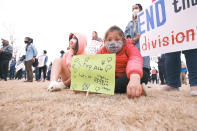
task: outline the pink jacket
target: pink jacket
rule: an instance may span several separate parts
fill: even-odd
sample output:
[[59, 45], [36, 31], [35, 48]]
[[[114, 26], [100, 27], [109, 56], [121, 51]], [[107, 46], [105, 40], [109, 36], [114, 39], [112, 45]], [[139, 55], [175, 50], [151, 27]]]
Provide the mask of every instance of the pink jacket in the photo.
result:
[[[85, 35], [78, 33], [72, 33], [77, 37], [78, 41], [78, 50], [77, 55], [79, 55], [86, 54], [85, 49], [87, 45], [87, 39]], [[73, 53], [73, 51], [74, 50], [70, 49], [64, 54], [63, 59], [63, 66], [67, 68], [69, 72], [70, 73], [71, 72], [71, 65]], [[70, 76], [70, 74], [69, 73], [69, 76]]]

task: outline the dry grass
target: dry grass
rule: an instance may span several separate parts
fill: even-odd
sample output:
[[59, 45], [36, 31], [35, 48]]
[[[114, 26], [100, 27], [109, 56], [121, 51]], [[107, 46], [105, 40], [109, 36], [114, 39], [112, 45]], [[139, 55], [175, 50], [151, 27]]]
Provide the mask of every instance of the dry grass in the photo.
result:
[[187, 130], [197, 130], [197, 97], [189, 97], [189, 86], [182, 87], [180, 92], [163, 92], [157, 91], [158, 85], [151, 89], [147, 89], [148, 96], [137, 99], [128, 99], [125, 94], [121, 95], [117, 94], [113, 96], [98, 94], [91, 94], [87, 97], [82, 93], [76, 94], [68, 90], [64, 90], [57, 92], [50, 93], [46, 91], [48, 82], [42, 83], [44, 82], [39, 83], [35, 82], [31, 83], [25, 83], [21, 81], [12, 81], [4, 82], [0, 81], [0, 131], [25, 131], [31, 130], [36, 131], [43, 130], [47, 130], [51, 131], [56, 130], [60, 131], [65, 130], [117, 130], [157, 130], [161, 131], [164, 130]]

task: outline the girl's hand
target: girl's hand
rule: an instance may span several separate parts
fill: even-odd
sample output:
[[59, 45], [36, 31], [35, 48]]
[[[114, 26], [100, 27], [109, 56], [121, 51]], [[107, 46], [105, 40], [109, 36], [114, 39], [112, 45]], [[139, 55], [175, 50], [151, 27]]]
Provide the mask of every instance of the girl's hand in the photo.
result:
[[142, 93], [142, 87], [140, 83], [140, 75], [138, 74], [131, 74], [130, 76], [130, 80], [127, 86], [127, 94], [128, 98], [130, 98], [139, 97]]

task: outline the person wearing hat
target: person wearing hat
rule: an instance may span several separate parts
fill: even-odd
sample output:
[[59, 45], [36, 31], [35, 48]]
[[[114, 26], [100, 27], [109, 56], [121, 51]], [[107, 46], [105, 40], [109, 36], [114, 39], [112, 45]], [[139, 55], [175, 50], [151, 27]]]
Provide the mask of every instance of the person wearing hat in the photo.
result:
[[0, 50], [0, 78], [5, 80], [6, 82], [7, 80], [8, 71], [9, 61], [10, 61], [12, 57], [13, 49], [11, 45], [10, 45], [8, 40], [2, 39], [0, 40], [2, 40], [2, 44], [3, 44], [1, 49]]
[[35, 61], [35, 59], [37, 55], [37, 50], [33, 44], [33, 39], [29, 37], [25, 37], [24, 43], [26, 44], [26, 55], [25, 62], [25, 66], [27, 73], [27, 80], [24, 82], [33, 82], [33, 76], [32, 65]]

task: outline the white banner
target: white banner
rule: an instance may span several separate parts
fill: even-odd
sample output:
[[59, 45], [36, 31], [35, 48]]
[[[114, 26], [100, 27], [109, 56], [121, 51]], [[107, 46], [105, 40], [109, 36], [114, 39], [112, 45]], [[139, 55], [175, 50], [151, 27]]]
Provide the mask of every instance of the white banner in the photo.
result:
[[15, 66], [16, 70], [17, 73], [20, 69], [23, 69], [24, 71], [25, 67], [25, 66], [23, 62], [20, 64]]
[[140, 45], [142, 56], [155, 55], [184, 50], [192, 49], [197, 48], [197, 0], [157, 0], [150, 6], [138, 14], [138, 19], [139, 31], [141, 35], [140, 40]]

